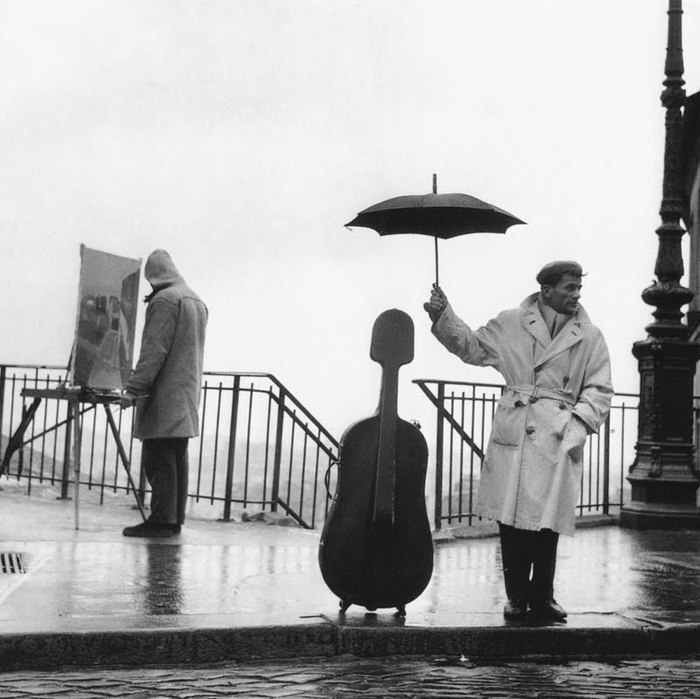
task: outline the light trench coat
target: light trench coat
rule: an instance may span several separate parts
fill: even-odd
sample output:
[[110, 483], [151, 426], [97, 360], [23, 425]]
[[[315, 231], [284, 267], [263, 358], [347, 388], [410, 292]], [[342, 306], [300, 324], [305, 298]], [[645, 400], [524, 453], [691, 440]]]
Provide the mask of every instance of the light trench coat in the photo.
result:
[[504, 311], [475, 332], [458, 318], [449, 304], [433, 327], [433, 333], [447, 349], [468, 364], [494, 367], [505, 379], [506, 387], [498, 403], [482, 468], [475, 512], [484, 517], [525, 530], [551, 529], [565, 535], [573, 535], [575, 511], [579, 496], [584, 446], [588, 434], [596, 432], [608, 415], [613, 391], [608, 350], [602, 334], [592, 323], [582, 306], [568, 320], [553, 340], [538, 307], [538, 293], [525, 299], [519, 308]]

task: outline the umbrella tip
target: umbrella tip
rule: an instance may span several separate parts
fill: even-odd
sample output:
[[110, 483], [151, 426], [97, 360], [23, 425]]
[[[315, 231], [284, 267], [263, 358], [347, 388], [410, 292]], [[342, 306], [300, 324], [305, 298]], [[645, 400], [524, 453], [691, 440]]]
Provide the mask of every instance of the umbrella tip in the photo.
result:
[[433, 194], [437, 194], [437, 174], [433, 172], [432, 179], [432, 190]]

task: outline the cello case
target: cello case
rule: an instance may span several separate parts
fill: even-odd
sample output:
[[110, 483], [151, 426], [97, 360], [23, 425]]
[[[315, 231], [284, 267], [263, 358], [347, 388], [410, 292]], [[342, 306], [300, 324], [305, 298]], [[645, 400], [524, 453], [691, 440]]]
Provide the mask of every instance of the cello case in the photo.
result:
[[414, 327], [411, 318], [404, 312], [394, 309], [383, 312], [376, 320], [373, 328], [370, 357], [383, 366], [379, 405], [376, 414], [351, 425], [341, 437], [337, 491], [322, 532], [319, 550], [319, 563], [324, 582], [340, 599], [341, 613], [353, 604], [370, 609], [397, 607], [399, 616], [405, 615], [405, 605], [419, 596], [430, 582], [433, 566], [433, 546], [424, 493], [428, 452], [426, 441], [417, 426], [397, 417], [398, 369], [414, 359]]

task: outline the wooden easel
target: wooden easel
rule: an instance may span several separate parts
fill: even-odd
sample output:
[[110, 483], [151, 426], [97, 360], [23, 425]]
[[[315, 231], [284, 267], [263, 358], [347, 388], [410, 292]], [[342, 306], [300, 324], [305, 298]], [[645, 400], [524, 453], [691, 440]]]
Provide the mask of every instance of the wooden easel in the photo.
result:
[[[68, 425], [73, 422], [73, 456], [75, 515], [75, 529], [79, 529], [79, 496], [81, 449], [81, 408], [81, 404], [103, 405], [118, 452], [125, 469], [143, 520], [147, 519], [131, 474], [130, 463], [123, 445], [109, 405], [119, 402], [121, 395], [118, 390], [86, 387], [92, 378], [92, 366], [84, 377], [86, 366], [81, 363], [82, 372], [76, 372], [76, 347], [87, 346], [88, 357], [100, 359], [101, 344], [108, 331], [122, 339], [122, 322], [135, 324], [135, 306], [138, 295], [138, 284], [141, 259], [125, 258], [89, 248], [81, 243], [80, 250], [81, 263], [75, 337], [68, 365], [68, 378], [53, 388], [23, 388], [21, 396], [34, 399], [31, 405], [23, 410], [21, 421], [8, 443], [0, 467], [0, 476], [4, 473], [14, 452], [22, 448], [35, 437], [25, 442], [24, 435], [34, 418], [42, 399], [66, 400], [68, 404]], [[121, 362], [102, 361], [116, 376], [103, 376], [95, 379], [98, 386], [122, 386], [124, 369], [130, 370], [131, 356], [129, 351], [128, 368]], [[122, 314], [124, 297], [130, 299], [128, 304], [132, 311], [128, 322]], [[86, 325], [87, 337], [81, 337], [83, 321]], [[82, 314], [84, 302], [87, 315], [85, 319]], [[71, 459], [66, 452], [65, 463]], [[64, 471], [64, 482], [69, 479]], [[118, 308], [113, 307], [116, 299]]]
[[138, 508], [144, 521], [147, 519], [143, 506], [131, 475], [130, 462], [122, 443], [120, 434], [109, 406], [119, 401], [119, 395], [108, 391], [89, 390], [79, 387], [61, 386], [51, 389], [36, 389], [26, 388], [21, 391], [22, 397], [33, 398], [32, 404], [24, 411], [22, 419], [9, 441], [0, 468], [0, 475], [4, 472], [13, 453], [24, 446], [24, 435], [35, 415], [42, 399], [68, 400], [68, 414], [72, 417], [74, 426], [73, 439], [73, 456], [75, 519], [75, 529], [79, 530], [79, 494], [82, 436], [80, 423], [81, 404], [103, 405], [111, 432], [134, 494]]

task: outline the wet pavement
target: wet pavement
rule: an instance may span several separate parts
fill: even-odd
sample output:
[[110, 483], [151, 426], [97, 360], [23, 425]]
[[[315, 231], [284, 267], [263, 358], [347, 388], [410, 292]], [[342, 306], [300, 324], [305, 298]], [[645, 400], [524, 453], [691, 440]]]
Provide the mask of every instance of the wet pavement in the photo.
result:
[[638, 532], [611, 526], [580, 529], [573, 538], [561, 538], [556, 588], [558, 601], [569, 611], [568, 623], [545, 626], [506, 623], [502, 616], [503, 596], [497, 538], [459, 538], [436, 544], [434, 575], [426, 591], [407, 607], [406, 619], [396, 617], [391, 609], [371, 613], [354, 606], [341, 616], [337, 599], [324, 584], [317, 566], [319, 533], [288, 526], [288, 522], [221, 522], [190, 516], [180, 538], [147, 540], [122, 537], [122, 527], [138, 522], [139, 514], [125, 497], [106, 493], [104, 505], [97, 504], [97, 492], [81, 492], [80, 529], [74, 527], [74, 502], [58, 500], [51, 488], [34, 488], [30, 498], [18, 483], [2, 479], [0, 495], [0, 554], [20, 554], [26, 573], [0, 573], [0, 669], [5, 671], [46, 668], [151, 665], [294, 658], [306, 664], [324, 657], [329, 664], [342, 658], [416, 656], [447, 659], [439, 671], [464, 672], [464, 662], [534, 658], [680, 657], [700, 653], [700, 532]]

